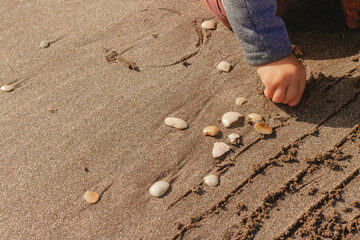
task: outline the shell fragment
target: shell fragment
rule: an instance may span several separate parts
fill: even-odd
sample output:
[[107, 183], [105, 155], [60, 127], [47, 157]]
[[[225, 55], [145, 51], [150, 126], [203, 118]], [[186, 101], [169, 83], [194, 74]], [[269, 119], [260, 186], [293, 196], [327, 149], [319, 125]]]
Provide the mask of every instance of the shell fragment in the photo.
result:
[[10, 92], [14, 90], [15, 88], [15, 86], [11, 85], [4, 85], [0, 88], [2, 91], [9, 92]]
[[169, 189], [170, 185], [168, 182], [162, 180], [155, 183], [150, 187], [149, 192], [152, 196], [156, 197], [160, 197], [164, 195], [167, 191]]
[[217, 176], [215, 175], [209, 175], [205, 177], [204, 180], [205, 184], [206, 184], [211, 187], [214, 187], [218, 185], [219, 181]]
[[244, 116], [237, 112], [227, 112], [222, 116], [222, 120], [221, 120], [224, 126], [228, 128], [233, 126], [234, 125]]
[[268, 135], [272, 134], [273, 130], [272, 129], [269, 125], [269, 124], [262, 122], [258, 122], [254, 124], [254, 126], [255, 130], [261, 134]]
[[218, 142], [214, 143], [214, 146], [212, 152], [213, 157], [216, 158], [220, 157], [226, 153], [230, 150], [230, 147], [226, 144], [222, 142]]
[[214, 21], [210, 20], [206, 20], [202, 22], [201, 27], [205, 29], [211, 30], [215, 30], [216, 28], [216, 23]]
[[236, 133], [231, 133], [233, 134], [229, 134], [228, 137], [229, 140], [231, 144], [239, 144], [240, 142], [240, 135]]
[[166, 125], [179, 129], [184, 129], [188, 128], [188, 124], [183, 120], [178, 118], [171, 117], [167, 117], [164, 122], [165, 122]]
[[209, 127], [205, 127], [203, 130], [203, 134], [206, 136], [214, 136], [218, 135], [220, 131], [218, 127], [214, 126], [207, 126]]
[[225, 72], [229, 72], [231, 67], [230, 63], [226, 62], [227, 61], [222, 61], [218, 64], [217, 69], [218, 69]]
[[240, 108], [246, 101], [247, 103], [247, 99], [243, 97], [240, 97], [236, 99], [236, 106], [237, 104]]
[[254, 113], [250, 113], [247, 117], [247, 121], [254, 124], [258, 122], [263, 122], [263, 118], [260, 114]]
[[95, 204], [99, 199], [100, 197], [98, 193], [90, 191], [86, 191], [84, 195], [84, 200], [87, 202], [91, 204]]

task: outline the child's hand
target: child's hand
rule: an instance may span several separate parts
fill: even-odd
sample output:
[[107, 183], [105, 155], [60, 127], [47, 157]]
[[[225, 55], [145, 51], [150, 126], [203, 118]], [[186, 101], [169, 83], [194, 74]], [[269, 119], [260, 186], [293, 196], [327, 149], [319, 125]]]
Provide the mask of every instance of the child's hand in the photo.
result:
[[282, 103], [286, 104], [290, 106], [296, 106], [299, 102], [301, 98], [305, 88], [306, 80], [306, 72], [305, 68], [299, 60], [292, 54], [284, 58], [274, 62], [264, 65], [257, 67], [258, 73], [265, 87], [264, 93], [266, 97], [271, 98], [274, 103]]

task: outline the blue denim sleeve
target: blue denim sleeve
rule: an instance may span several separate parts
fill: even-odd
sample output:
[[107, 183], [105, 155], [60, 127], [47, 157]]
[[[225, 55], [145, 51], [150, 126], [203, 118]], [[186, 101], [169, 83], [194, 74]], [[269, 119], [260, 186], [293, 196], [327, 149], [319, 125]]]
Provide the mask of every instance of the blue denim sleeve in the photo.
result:
[[266, 64], [283, 58], [289, 55], [292, 51], [292, 47], [283, 21], [280, 17], [276, 16], [277, 5], [276, 0], [223, 0], [223, 5], [232, 28], [244, 52], [245, 57], [248, 64], [256, 66]]

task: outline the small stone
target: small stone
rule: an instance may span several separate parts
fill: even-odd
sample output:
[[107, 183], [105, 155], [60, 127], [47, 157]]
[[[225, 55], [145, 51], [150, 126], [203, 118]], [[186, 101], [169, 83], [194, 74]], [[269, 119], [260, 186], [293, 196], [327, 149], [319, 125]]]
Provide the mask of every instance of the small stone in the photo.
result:
[[165, 124], [172, 127], [179, 129], [184, 129], [188, 128], [188, 124], [183, 120], [178, 118], [171, 117], [167, 117], [165, 120]]
[[222, 122], [224, 126], [228, 128], [233, 126], [234, 125], [244, 116], [237, 112], [226, 112], [222, 117]]
[[209, 175], [205, 177], [204, 180], [204, 181], [208, 186], [213, 187], [217, 186], [219, 182], [218, 177], [215, 175]]
[[228, 137], [230, 144], [235, 144], [233, 145], [240, 144], [240, 135], [236, 133], [231, 133], [233, 134], [229, 134]]
[[209, 127], [205, 127], [203, 130], [203, 134], [206, 136], [214, 136], [218, 135], [220, 131], [218, 127], [214, 126], [207, 126]]
[[240, 107], [245, 103], [247, 102], [247, 99], [243, 97], [240, 97], [236, 99], [236, 105], [238, 105]]
[[214, 21], [210, 20], [206, 20], [202, 22], [201, 27], [205, 29], [211, 30], [215, 30], [216, 28], [216, 23]]
[[269, 135], [272, 134], [273, 130], [272, 129], [267, 123], [262, 122], [258, 122], [254, 124], [254, 126], [255, 130], [261, 134]]
[[229, 72], [231, 67], [230, 63], [226, 62], [227, 61], [222, 61], [218, 64], [217, 69], [218, 69], [225, 72]]
[[50, 46], [50, 42], [48, 41], [41, 41], [40, 43], [40, 47], [43, 48], [48, 48]]
[[213, 157], [216, 158], [220, 157], [230, 150], [230, 147], [226, 144], [222, 142], [217, 142], [213, 144], [215, 145], [214, 146], [212, 152]]
[[168, 182], [162, 180], [155, 183], [150, 187], [149, 192], [152, 196], [156, 197], [160, 197], [164, 195], [167, 191], [169, 189], [170, 185]]
[[254, 113], [250, 113], [247, 117], [247, 121], [254, 124], [258, 122], [263, 122], [263, 118], [260, 114]]
[[84, 195], [84, 200], [89, 203], [91, 204], [95, 204], [99, 199], [100, 197], [98, 193], [90, 191], [86, 191], [86, 193]]
[[10, 92], [14, 90], [15, 88], [15, 86], [11, 85], [4, 85], [0, 88], [2, 91], [9, 92]]

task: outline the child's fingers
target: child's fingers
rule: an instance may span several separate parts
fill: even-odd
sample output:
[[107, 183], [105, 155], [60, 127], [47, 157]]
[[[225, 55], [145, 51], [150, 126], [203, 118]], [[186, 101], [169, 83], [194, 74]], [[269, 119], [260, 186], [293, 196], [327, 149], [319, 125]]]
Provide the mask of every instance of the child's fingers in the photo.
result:
[[272, 98], [274, 93], [274, 89], [267, 87], [266, 87], [264, 91], [264, 95], [268, 98]]
[[286, 94], [287, 86], [281, 85], [279, 86], [278, 86], [274, 92], [272, 99], [273, 102], [276, 103], [280, 103], [284, 101]]
[[298, 95], [293, 101], [288, 104], [290, 106], [296, 106], [300, 101], [302, 97], [303, 93], [305, 89], [306, 84], [303, 80], [303, 82], [300, 82], [299, 85], [299, 90]]
[[299, 91], [298, 84], [290, 84], [292, 85], [288, 86], [285, 98], [283, 102], [284, 104], [288, 104], [295, 100], [299, 93]]

